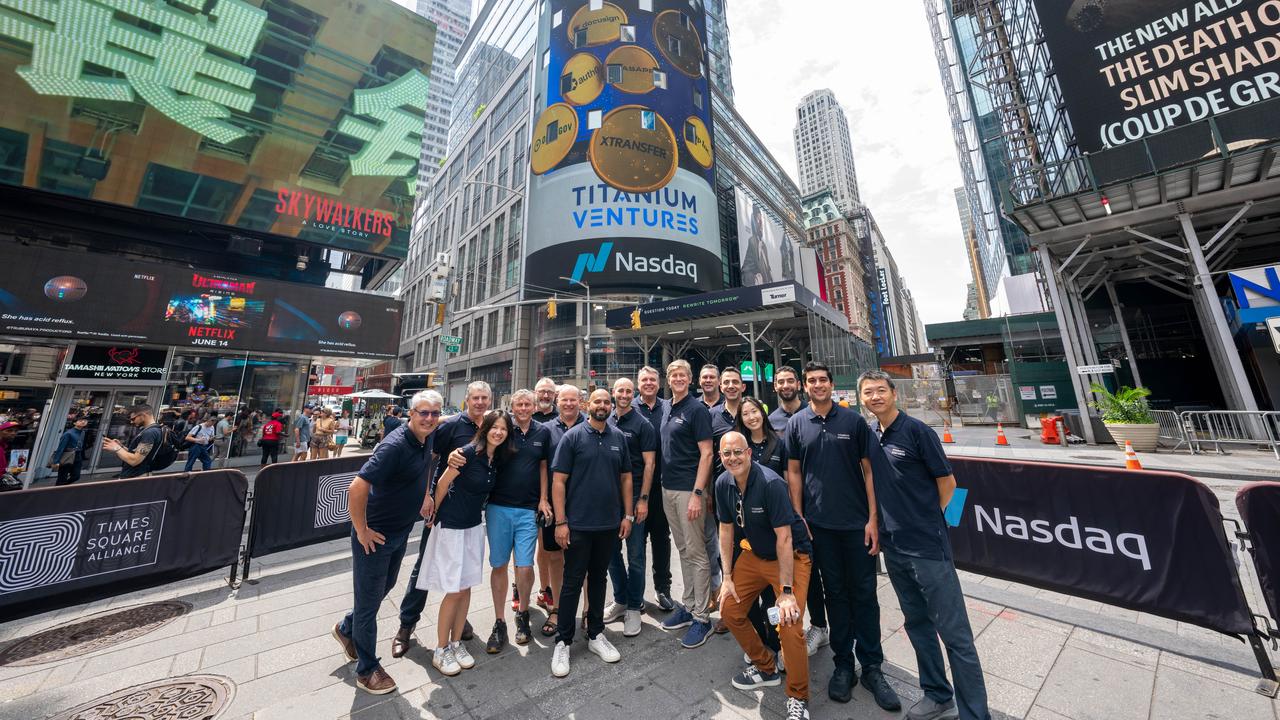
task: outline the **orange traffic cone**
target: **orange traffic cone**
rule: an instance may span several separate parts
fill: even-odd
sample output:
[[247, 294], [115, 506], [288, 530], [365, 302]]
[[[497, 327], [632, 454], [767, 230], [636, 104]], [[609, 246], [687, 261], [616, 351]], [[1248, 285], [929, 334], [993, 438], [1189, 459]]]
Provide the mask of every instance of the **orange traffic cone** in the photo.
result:
[[998, 423], [997, 427], [996, 446], [1008, 446], [1009, 444], [1002, 427], [1002, 423]]
[[944, 431], [943, 436], [941, 442], [944, 444], [954, 444], [955, 442], [951, 432], [951, 426], [944, 423]]
[[1125, 447], [1125, 468], [1131, 470], [1143, 470], [1142, 466], [1132, 446], [1131, 441], [1126, 440]]

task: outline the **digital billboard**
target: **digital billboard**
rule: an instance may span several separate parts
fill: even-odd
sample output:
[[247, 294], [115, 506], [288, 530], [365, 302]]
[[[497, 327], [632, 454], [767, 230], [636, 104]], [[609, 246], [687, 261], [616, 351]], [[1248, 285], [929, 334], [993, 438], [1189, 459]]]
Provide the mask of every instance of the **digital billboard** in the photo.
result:
[[763, 285], [788, 280], [802, 284], [823, 300], [827, 299], [820, 263], [814, 250], [804, 247], [785, 231], [780, 223], [765, 212], [764, 208], [740, 188], [735, 187], [735, 202], [737, 219], [739, 263], [742, 286]]
[[1154, 134], [1280, 96], [1280, 5], [1276, 0], [1218, 0], [1213, 2], [1178, 0], [1034, 0], [1081, 150], [1093, 152], [1144, 139]]
[[146, 262], [135, 262], [118, 257], [11, 244], [2, 249], [6, 261], [0, 268], [0, 334], [133, 344], [146, 343], [172, 346], [346, 357], [394, 358], [398, 348], [403, 303], [383, 296], [349, 292]]
[[263, 231], [369, 255], [400, 259], [406, 256], [436, 26], [390, 0], [338, 4], [319, 0], [179, 0], [143, 2], [128, 0], [0, 0], [0, 182], [256, 231]]
[[705, 11], [700, 2], [685, 0], [549, 0], [540, 19], [538, 99], [530, 149], [531, 172], [525, 284], [549, 291], [573, 289], [578, 281], [602, 290], [637, 291], [670, 290], [696, 292], [718, 289], [723, 285], [718, 215], [714, 185], [714, 159], [706, 51]]

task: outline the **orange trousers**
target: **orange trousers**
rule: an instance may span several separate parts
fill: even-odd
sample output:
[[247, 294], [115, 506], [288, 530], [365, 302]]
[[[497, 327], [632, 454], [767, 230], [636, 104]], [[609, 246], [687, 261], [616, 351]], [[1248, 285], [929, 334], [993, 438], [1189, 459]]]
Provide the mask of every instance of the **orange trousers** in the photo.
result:
[[[778, 562], [761, 559], [751, 551], [743, 550], [733, 565], [732, 578], [738, 597], [736, 602], [732, 596], [726, 598], [721, 609], [721, 617], [735, 638], [757, 668], [766, 672], [776, 672], [774, 659], [747, 618], [748, 611], [765, 587], [772, 586], [777, 597], [782, 595]], [[794, 557], [792, 589], [800, 612], [799, 618], [791, 625], [779, 625], [778, 632], [787, 673], [786, 696], [809, 700], [809, 673], [807, 647], [804, 636], [804, 614], [812, 562], [809, 555], [796, 553]]]

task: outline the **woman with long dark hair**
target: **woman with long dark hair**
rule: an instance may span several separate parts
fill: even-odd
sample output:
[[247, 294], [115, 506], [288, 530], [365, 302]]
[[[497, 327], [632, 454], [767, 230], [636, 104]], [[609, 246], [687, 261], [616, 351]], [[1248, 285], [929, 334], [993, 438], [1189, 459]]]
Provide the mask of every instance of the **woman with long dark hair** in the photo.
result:
[[782, 477], [786, 478], [786, 455], [784, 443], [773, 429], [768, 419], [768, 413], [763, 403], [754, 397], [744, 396], [741, 402], [735, 428], [747, 438], [748, 445], [752, 452], [753, 461], [771, 469]]
[[[429, 537], [418, 581], [418, 589], [445, 594], [440, 606], [437, 627], [438, 641], [431, 664], [442, 673], [451, 676], [474, 666], [475, 661], [461, 640], [470, 602], [471, 588], [482, 583], [484, 574], [485, 531], [481, 523], [484, 503], [495, 484], [498, 466], [511, 450], [507, 440], [511, 433], [512, 420], [506, 411], [491, 410], [486, 413], [472, 442], [460, 449], [466, 463], [460, 468], [448, 467], [438, 481], [433, 492], [436, 515], [426, 521], [435, 525]], [[423, 513], [431, 507], [424, 502]]]

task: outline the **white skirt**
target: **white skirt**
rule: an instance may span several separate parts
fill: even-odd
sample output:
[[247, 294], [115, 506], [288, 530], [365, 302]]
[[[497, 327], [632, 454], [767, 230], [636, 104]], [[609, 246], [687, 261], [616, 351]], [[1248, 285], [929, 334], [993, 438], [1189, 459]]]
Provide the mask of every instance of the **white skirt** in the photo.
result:
[[418, 589], [434, 592], [453, 593], [480, 585], [483, 581], [484, 558], [486, 535], [483, 524], [468, 529], [433, 528], [429, 537], [417, 583]]

